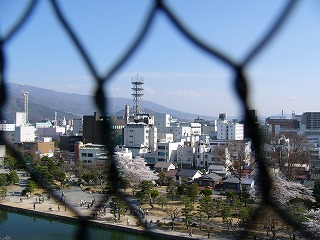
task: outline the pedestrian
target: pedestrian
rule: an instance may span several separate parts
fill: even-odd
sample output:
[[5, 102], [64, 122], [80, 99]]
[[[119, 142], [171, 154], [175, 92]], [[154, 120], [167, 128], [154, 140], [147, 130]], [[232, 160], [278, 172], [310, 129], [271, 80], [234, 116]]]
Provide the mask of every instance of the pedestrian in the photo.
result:
[[58, 211], [60, 211], [60, 206], [58, 204]]
[[127, 218], [127, 224], [129, 227], [129, 218]]
[[192, 237], [192, 229], [190, 227], [189, 232], [189, 237]]
[[36, 206], [34, 202], [33, 206], [34, 210]]
[[210, 239], [210, 231], [208, 229], [208, 239]]

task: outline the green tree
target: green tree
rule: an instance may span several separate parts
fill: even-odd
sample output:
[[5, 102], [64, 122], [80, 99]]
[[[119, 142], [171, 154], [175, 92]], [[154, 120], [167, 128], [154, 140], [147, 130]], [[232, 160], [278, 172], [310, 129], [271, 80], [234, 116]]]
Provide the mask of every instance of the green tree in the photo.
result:
[[219, 209], [220, 215], [222, 218], [224, 223], [229, 223], [232, 215], [232, 207], [223, 201], [220, 201], [219, 204]]
[[16, 167], [17, 163], [17, 160], [13, 157], [10, 155], [8, 155], [4, 157], [4, 167], [8, 168], [12, 167]]
[[8, 185], [8, 178], [6, 173], [0, 173], [0, 187], [2, 187]]
[[186, 191], [186, 195], [190, 198], [193, 203], [196, 201], [194, 200], [198, 197], [200, 190], [199, 192], [199, 187], [197, 183], [192, 183], [192, 184], [187, 186]]
[[176, 192], [177, 187], [177, 183], [173, 180], [172, 179], [169, 183], [169, 184], [166, 189], [166, 191], [169, 197], [171, 197], [172, 202], [174, 197], [174, 196]]
[[198, 208], [199, 208], [199, 212], [205, 214], [205, 215], [207, 218], [208, 221], [214, 214], [216, 210], [216, 203], [209, 197], [211, 196], [207, 196], [200, 199], [199, 204], [200, 204]]
[[181, 211], [183, 217], [184, 215], [184, 223], [188, 229], [192, 223], [192, 219], [195, 215], [194, 211], [194, 207], [193, 203], [190, 198], [191, 197], [184, 197], [182, 200], [183, 204], [184, 202], [184, 207]]
[[11, 171], [8, 175], [7, 180], [8, 178], [8, 183], [13, 184], [19, 183], [19, 177], [16, 171]]
[[118, 198], [112, 198], [112, 201], [110, 203], [110, 209], [111, 207], [110, 211], [113, 215], [115, 219], [119, 220], [121, 219], [121, 215], [125, 215], [125, 206], [126, 206], [124, 202]]
[[159, 191], [155, 189], [152, 189], [150, 193], [151, 199], [152, 197], [152, 199], [153, 204], [155, 202], [155, 198], [159, 196]]
[[150, 192], [153, 188], [154, 185], [153, 185], [152, 181], [146, 180], [142, 181], [142, 182], [140, 186], [141, 190], [142, 191], [146, 194], [150, 194]]
[[212, 194], [212, 190], [207, 188], [205, 188], [201, 191], [201, 195], [202, 193], [205, 197], [213, 195]]
[[169, 181], [167, 177], [165, 171], [164, 173], [163, 171], [159, 173], [158, 176], [159, 177], [156, 181], [156, 183], [160, 186], [167, 185]]
[[239, 210], [239, 218], [241, 222], [247, 222], [251, 221], [254, 211], [254, 207], [250, 205], [246, 205], [248, 206], [241, 207]]
[[130, 186], [130, 181], [126, 179], [122, 178], [120, 180], [120, 186], [125, 192]]
[[88, 185], [90, 181], [94, 179], [93, 175], [90, 173], [84, 173], [81, 178], [82, 178]]
[[32, 193], [36, 188], [37, 187], [35, 182], [31, 179], [28, 179], [26, 185], [26, 191]]
[[162, 211], [164, 207], [165, 206], [168, 204], [168, 199], [166, 197], [162, 196], [161, 195], [158, 199], [158, 203], [161, 207]]
[[[0, 197], [2, 200], [5, 199], [6, 195], [7, 195], [7, 191], [6, 187], [2, 186], [0, 186]], [[1, 210], [0, 212], [1, 214]], [[1, 220], [0, 222], [1, 224]]]

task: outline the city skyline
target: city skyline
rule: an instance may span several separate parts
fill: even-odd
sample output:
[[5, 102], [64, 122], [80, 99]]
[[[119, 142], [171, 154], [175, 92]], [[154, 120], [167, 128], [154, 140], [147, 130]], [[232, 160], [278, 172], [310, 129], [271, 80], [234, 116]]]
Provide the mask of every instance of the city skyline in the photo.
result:
[[[158, 12], [152, 28], [143, 43], [127, 63], [115, 74], [110, 83], [106, 84], [106, 89], [110, 97], [118, 97], [131, 98], [131, 77], [138, 74], [144, 77], [144, 93], [143, 100], [151, 101], [167, 107], [185, 112], [211, 116], [224, 112], [231, 116], [238, 116], [242, 114], [237, 97], [233, 89], [233, 73], [220, 62], [209, 57], [191, 44], [176, 31], [163, 13]], [[251, 107], [258, 110], [259, 116], [270, 116], [281, 112], [290, 113], [294, 111], [298, 114], [308, 111], [320, 111], [314, 98], [317, 94], [320, 56], [320, 37], [319, 16], [320, 5], [315, 1], [300, 1], [284, 27], [249, 67], [247, 73], [249, 83]], [[94, 83], [81, 59], [62, 28], [58, 24], [48, 2], [40, 1], [29, 21], [7, 46], [7, 81], [39, 87], [67, 93], [91, 94], [94, 90]], [[262, 2], [248, 1], [200, 1], [168, 1], [167, 4], [192, 32], [230, 56], [236, 61], [241, 61], [271, 25], [288, 1], [275, 1]], [[140, 1], [132, 2], [123, 0], [112, 2], [94, 1], [94, 3], [70, 1], [60, 3], [62, 9], [84, 45], [100, 73], [106, 72], [119, 58], [137, 35], [153, 1]], [[22, 3], [1, 2], [0, 27], [2, 36], [6, 33], [22, 8]]]

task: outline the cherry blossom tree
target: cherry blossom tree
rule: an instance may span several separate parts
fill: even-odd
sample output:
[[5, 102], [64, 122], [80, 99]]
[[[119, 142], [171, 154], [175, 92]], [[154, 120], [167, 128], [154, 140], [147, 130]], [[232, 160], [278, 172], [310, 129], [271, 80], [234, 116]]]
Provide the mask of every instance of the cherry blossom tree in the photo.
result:
[[290, 181], [285, 180], [283, 176], [281, 176], [280, 172], [278, 173], [272, 170], [271, 175], [273, 179], [273, 185], [271, 193], [272, 198], [282, 205], [283, 205], [290, 202], [291, 200], [296, 199], [307, 200], [313, 202], [315, 202], [312, 191], [301, 184]]
[[141, 183], [146, 180], [153, 181], [157, 180], [158, 178], [157, 174], [156, 174], [152, 171], [150, 169], [146, 164], [143, 158], [139, 157], [137, 157], [133, 159], [126, 157], [121, 156], [116, 158], [121, 177], [129, 181], [132, 189], [133, 193], [139, 188]]

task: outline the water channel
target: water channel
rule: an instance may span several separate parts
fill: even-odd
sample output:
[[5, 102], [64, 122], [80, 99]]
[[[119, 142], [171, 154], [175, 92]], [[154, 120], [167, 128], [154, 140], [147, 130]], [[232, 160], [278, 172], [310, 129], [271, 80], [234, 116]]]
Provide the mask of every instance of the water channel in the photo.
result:
[[[69, 240], [73, 240], [77, 239], [76, 234], [79, 228], [78, 226], [70, 223], [54, 220], [16, 213], [0, 210], [0, 240], [1, 240], [7, 236], [9, 236], [11, 240], [30, 240], [28, 239], [37, 240], [54, 240], [58, 239]], [[94, 227], [89, 227], [88, 230], [89, 239], [98, 240], [102, 239], [107, 240], [107, 239], [128, 240], [149, 240], [146, 236], [118, 231]]]

